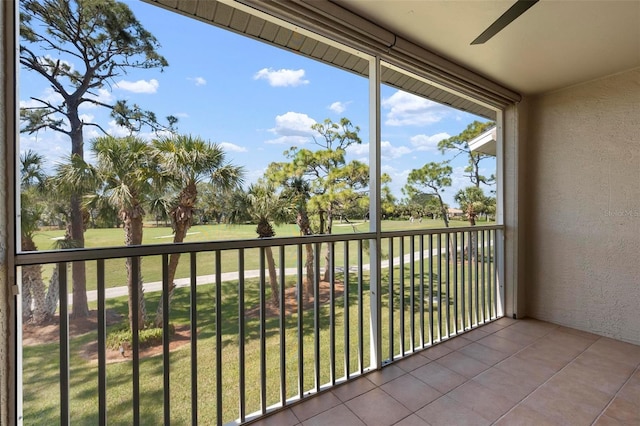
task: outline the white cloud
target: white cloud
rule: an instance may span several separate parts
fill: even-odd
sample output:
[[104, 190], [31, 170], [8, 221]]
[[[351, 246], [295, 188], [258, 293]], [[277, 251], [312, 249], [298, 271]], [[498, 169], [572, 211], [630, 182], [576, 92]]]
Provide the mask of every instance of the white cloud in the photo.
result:
[[276, 122], [276, 127], [270, 130], [274, 133], [283, 136], [303, 136], [310, 137], [317, 134], [311, 127], [317, 122], [306, 114], [294, 112], [288, 112], [284, 114], [276, 116], [275, 120]]
[[268, 81], [271, 86], [276, 87], [285, 87], [290, 86], [294, 87], [309, 84], [309, 80], [304, 80], [305, 70], [303, 69], [296, 70], [284, 69], [275, 70], [271, 68], [263, 68], [254, 75], [254, 80], [264, 79]]
[[[40, 95], [34, 97], [50, 103], [54, 105], [62, 103], [63, 99], [61, 95], [54, 91], [51, 87], [47, 87]], [[41, 107], [44, 105], [42, 103], [33, 99], [28, 99], [26, 100], [21, 100], [19, 103], [20, 108], [26, 108]]]
[[447, 139], [451, 136], [449, 134], [442, 132], [444, 133], [439, 133], [430, 136], [423, 134], [416, 135], [410, 138], [411, 144], [415, 147], [417, 151], [434, 151], [434, 152], [438, 150], [438, 143], [442, 140]]
[[422, 126], [438, 122], [443, 119], [448, 112], [447, 107], [426, 99], [401, 91], [396, 91], [393, 95], [388, 98], [383, 99], [381, 104], [384, 109], [388, 110], [385, 123], [391, 126], [400, 126], [411, 125]]
[[228, 142], [222, 142], [218, 144], [224, 151], [231, 152], [248, 152], [247, 148]]
[[[122, 137], [130, 135], [130, 130], [123, 126], [120, 126], [116, 124], [115, 120], [111, 120], [108, 124], [108, 128], [104, 129], [108, 132], [108, 134], [114, 137]], [[136, 135], [146, 140], [146, 134], [140, 133]]]
[[279, 145], [297, 146], [302, 145], [309, 143], [310, 139], [309, 137], [297, 136], [282, 136], [274, 139], [270, 139], [265, 141], [266, 144]]
[[[92, 94], [88, 93], [85, 96], [86, 98], [94, 100], [101, 103], [108, 104], [112, 103], [114, 99], [112, 92], [104, 88], [100, 88]], [[81, 105], [81, 109], [89, 109], [98, 108], [99, 106], [89, 102], [85, 102]]]
[[350, 102], [345, 102], [337, 101], [333, 103], [327, 108], [334, 112], [338, 114], [342, 113], [346, 110], [347, 106]]
[[206, 78], [205, 80], [203, 77], [190, 77], [186, 80], [193, 81], [196, 86], [202, 86], [207, 84]]
[[135, 93], [144, 93], [149, 94], [156, 93], [160, 83], [156, 79], [152, 79], [148, 81], [144, 80], [140, 80], [133, 82], [125, 80], [121, 80], [114, 85], [114, 87], [122, 90], [129, 91]]
[[306, 114], [294, 112], [289, 112], [275, 117], [276, 126], [268, 131], [278, 136], [276, 138], [265, 141], [268, 144], [278, 144], [296, 146], [310, 142], [311, 138], [318, 134], [310, 127], [317, 122]]
[[[395, 159], [412, 152], [411, 148], [404, 146], [396, 146], [392, 145], [390, 141], [381, 141], [381, 147], [382, 157]], [[364, 144], [351, 145], [346, 149], [349, 153], [357, 156], [368, 155], [369, 151], [369, 143], [362, 143]]]

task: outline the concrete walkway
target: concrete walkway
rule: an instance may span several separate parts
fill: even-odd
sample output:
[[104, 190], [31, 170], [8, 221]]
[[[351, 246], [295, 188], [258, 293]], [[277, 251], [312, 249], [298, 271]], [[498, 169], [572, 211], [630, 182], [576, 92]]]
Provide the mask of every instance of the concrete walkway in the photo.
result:
[[[105, 295], [106, 299], [127, 296], [128, 294], [127, 286], [106, 288]], [[145, 283], [144, 282], [143, 287], [145, 293], [160, 291], [162, 290], [162, 281]], [[201, 275], [196, 278], [196, 285], [203, 285], [215, 283], [215, 274], [209, 275]], [[237, 280], [239, 276], [238, 271], [234, 272], [225, 272], [221, 274], [221, 281], [225, 282]], [[260, 270], [249, 270], [244, 272], [244, 279], [260, 278]], [[174, 280], [177, 288], [188, 287], [190, 284], [190, 278], [182, 278]], [[402, 261], [405, 264], [410, 262], [413, 254], [414, 261], [419, 259], [420, 252], [405, 254]], [[432, 255], [436, 256], [438, 252], [437, 248], [432, 250], [424, 250], [421, 258], [426, 259]], [[91, 290], [86, 292], [88, 301], [97, 301], [97, 290]], [[297, 275], [297, 268], [285, 268], [285, 276]], [[399, 266], [401, 262], [399, 257], [393, 258], [393, 266]], [[384, 260], [380, 263], [382, 268], [388, 268], [389, 264], [389, 260]], [[357, 272], [357, 266], [349, 266], [350, 272]], [[363, 270], [368, 271], [371, 266], [367, 263], [363, 265]], [[72, 304], [72, 295], [71, 292], [68, 296], [69, 303]], [[447, 248], [442, 248], [440, 252], [445, 253]], [[342, 268], [338, 267], [336, 270], [342, 272]], [[458, 246], [458, 251], [462, 248]]]

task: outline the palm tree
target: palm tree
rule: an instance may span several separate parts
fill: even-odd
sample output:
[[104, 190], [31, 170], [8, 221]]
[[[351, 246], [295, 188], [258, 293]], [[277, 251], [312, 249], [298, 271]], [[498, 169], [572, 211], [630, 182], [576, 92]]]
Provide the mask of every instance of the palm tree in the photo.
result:
[[[21, 251], [35, 251], [37, 248], [33, 238], [44, 210], [40, 202], [41, 201], [46, 179], [46, 175], [42, 168], [44, 157], [30, 150], [20, 156], [21, 192], [20, 196], [21, 200]], [[36, 265], [22, 266], [22, 312], [24, 321], [32, 320], [36, 325], [46, 321], [46, 290], [42, 275], [42, 265]]]
[[[307, 203], [310, 197], [310, 186], [308, 182], [299, 176], [286, 180], [284, 190], [282, 195], [294, 205], [296, 209], [296, 223], [302, 236], [313, 235], [307, 209]], [[306, 279], [303, 294], [304, 302], [308, 301], [309, 297], [313, 292], [315, 279], [314, 266], [314, 252], [312, 244], [305, 244], [306, 258], [305, 266], [306, 272]]]
[[[93, 172], [92, 179], [86, 180], [94, 183], [94, 193], [89, 198], [88, 203], [92, 202], [94, 197], [104, 197], [113, 207], [117, 208], [120, 218], [123, 222], [125, 234], [125, 244], [129, 246], [142, 244], [143, 230], [144, 207], [153, 192], [154, 163], [152, 150], [146, 142], [138, 138], [131, 136], [120, 138], [105, 136], [94, 140], [91, 148], [96, 159], [95, 169], [89, 165], [84, 165], [88, 171]], [[133, 331], [133, 288], [137, 285], [138, 295], [138, 329], [144, 328], [146, 321], [146, 310], [141, 269], [141, 262], [137, 262], [137, 271], [133, 271], [133, 262], [131, 258], [126, 258], [126, 265], [128, 278], [129, 310], [130, 327]], [[138, 281], [134, 283], [134, 272], [137, 272]]]
[[[290, 204], [286, 199], [277, 194], [273, 185], [265, 182], [259, 182], [248, 187], [248, 213], [257, 223], [256, 232], [259, 238], [269, 238], [275, 236], [275, 231], [270, 221], [279, 224], [285, 223], [292, 218], [292, 209], [289, 208]], [[265, 254], [269, 273], [269, 277], [273, 306], [279, 306], [279, 293], [275, 263], [271, 247], [265, 247]]]
[[[164, 180], [175, 190], [176, 196], [169, 204], [169, 213], [174, 233], [173, 243], [183, 242], [186, 235], [193, 222], [194, 207], [198, 197], [197, 184], [208, 179], [221, 188], [228, 189], [243, 183], [243, 168], [227, 163], [224, 151], [219, 145], [210, 143], [196, 136], [186, 135], [173, 135], [153, 141], [153, 151], [156, 158]], [[170, 303], [175, 287], [174, 279], [180, 256], [178, 252], [169, 257], [168, 278], [170, 285], [168, 298]], [[159, 303], [155, 321], [156, 326], [162, 326], [163, 312], [162, 303]]]

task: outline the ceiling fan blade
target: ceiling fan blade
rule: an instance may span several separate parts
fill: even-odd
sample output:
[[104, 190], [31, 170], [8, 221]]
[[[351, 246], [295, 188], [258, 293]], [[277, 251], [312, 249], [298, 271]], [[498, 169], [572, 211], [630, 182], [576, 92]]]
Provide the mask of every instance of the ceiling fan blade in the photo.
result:
[[484, 43], [494, 36], [539, 1], [540, 0], [516, 0], [518, 1], [514, 4], [490, 26], [471, 43], [471, 45], [482, 44]]

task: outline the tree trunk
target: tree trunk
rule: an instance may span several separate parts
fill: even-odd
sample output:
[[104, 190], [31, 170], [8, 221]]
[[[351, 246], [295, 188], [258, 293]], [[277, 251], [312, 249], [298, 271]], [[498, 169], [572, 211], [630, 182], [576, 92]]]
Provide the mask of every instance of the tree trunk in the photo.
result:
[[[83, 318], [88, 317], [89, 313], [86, 289], [86, 273], [85, 262], [81, 261], [72, 263], [72, 284], [73, 300], [71, 317], [76, 318]], [[67, 100], [68, 117], [71, 129], [71, 155], [76, 155], [84, 160], [84, 142], [82, 129], [83, 125], [78, 113], [78, 100], [74, 98]], [[70, 206], [70, 220], [71, 224], [70, 235], [77, 248], [84, 248], [85, 243], [84, 236], [84, 227], [81, 203], [82, 193], [77, 193], [71, 195]]]
[[[306, 272], [306, 279], [303, 294], [303, 299], [306, 303], [313, 291], [315, 281], [314, 266], [314, 252], [312, 244], [305, 244], [306, 252], [306, 260], [305, 264]], [[310, 224], [307, 213], [304, 209], [299, 209], [298, 212], [296, 221], [300, 229], [301, 235], [312, 235]]]
[[[179, 196], [179, 204], [170, 212], [174, 233], [173, 243], [179, 243], [183, 242], [186, 235], [192, 224], [193, 210], [197, 197], [197, 191], [195, 183], [190, 182], [182, 191]], [[181, 253], [175, 253], [170, 255], [168, 269], [168, 281], [169, 285], [168, 302], [169, 310], [166, 314], [169, 315], [171, 302], [175, 289], [175, 276]], [[156, 315], [154, 323], [156, 327], [162, 327], [164, 315], [162, 297], [157, 308]]]
[[[136, 302], [133, 298], [133, 288], [137, 285], [138, 295], [138, 313], [137, 317], [138, 321], [138, 330], [145, 329], [146, 317], [146, 309], [143, 288], [143, 282], [141, 270], [141, 261], [138, 262], [137, 272], [138, 280], [134, 282], [133, 258], [127, 258], [126, 263], [128, 282], [129, 319], [131, 331], [133, 328], [133, 307]], [[142, 244], [143, 226], [143, 212], [140, 206], [136, 206], [123, 213], [125, 236], [125, 244], [128, 246]]]
[[22, 277], [21, 300], [22, 304], [22, 315], [23, 323], [26, 323], [31, 320], [33, 314], [32, 303], [32, 294], [31, 287], [32, 283], [25, 275], [25, 271], [23, 268]]
[[50, 279], [45, 301], [45, 306], [46, 316], [48, 320], [54, 316], [57, 309], [59, 297], [59, 264], [56, 264], [53, 271], [52, 275]]
[[[170, 311], [170, 305], [176, 286], [174, 281], [181, 254], [179, 253], [174, 253], [169, 256], [168, 275], [169, 291], [168, 295], [169, 313]], [[174, 243], [183, 242], [187, 232], [187, 228], [181, 223], [175, 225]], [[154, 322], [155, 327], [161, 328], [163, 325], [163, 318], [164, 314], [163, 307], [163, 301], [161, 297], [158, 305]]]
[[[331, 264], [330, 260], [331, 258], [332, 244], [327, 243], [327, 249], [325, 259], [326, 263], [326, 267], [325, 267], [323, 280], [326, 282], [329, 282], [331, 273]], [[333, 219], [332, 208], [330, 207], [327, 211], [327, 234], [332, 234], [332, 227]]]
[[[45, 321], [46, 317], [45, 305], [46, 293], [44, 282], [42, 278], [42, 265], [30, 265], [22, 267], [23, 303], [23, 319], [29, 319], [36, 324], [41, 324]], [[22, 251], [34, 251], [38, 249], [30, 236], [23, 236], [21, 245]]]
[[314, 252], [312, 244], [305, 244], [306, 252], [306, 260], [305, 264], [306, 272], [306, 278], [303, 294], [303, 298], [305, 302], [309, 300], [310, 296], [313, 292], [315, 282], [314, 265]]
[[279, 292], [279, 288], [277, 278], [276, 268], [272, 250], [271, 247], [265, 247], [265, 252], [268, 269], [269, 279], [270, 286], [272, 295], [271, 300], [274, 307], [278, 307], [280, 302]]

